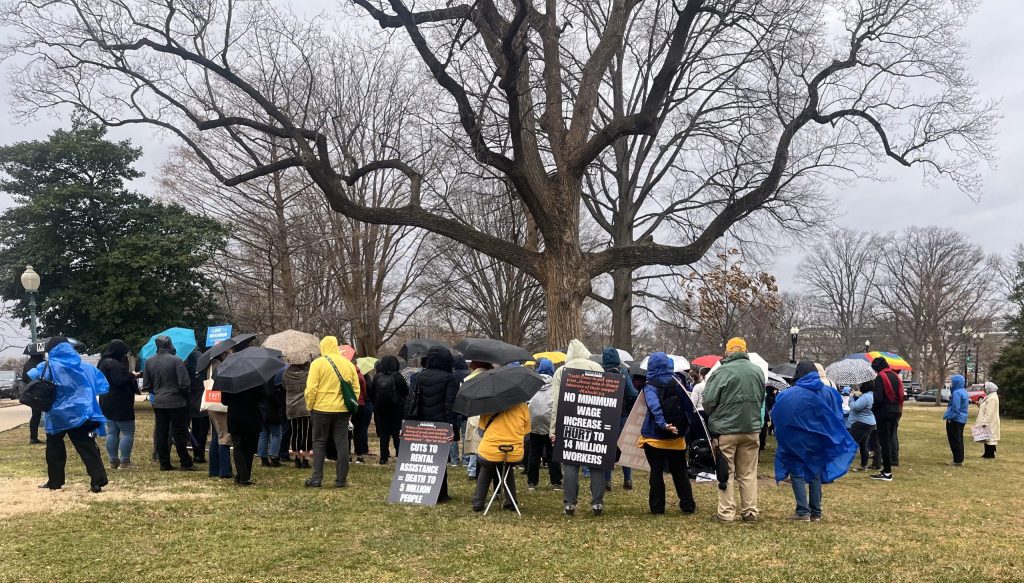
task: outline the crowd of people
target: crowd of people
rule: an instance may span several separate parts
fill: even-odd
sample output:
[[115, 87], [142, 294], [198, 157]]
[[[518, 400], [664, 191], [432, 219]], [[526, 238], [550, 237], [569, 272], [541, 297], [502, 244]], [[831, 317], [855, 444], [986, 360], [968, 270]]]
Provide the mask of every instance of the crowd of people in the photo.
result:
[[[578, 340], [571, 341], [561, 367], [545, 357], [530, 364], [545, 382], [533, 398], [496, 413], [465, 418], [453, 410], [461, 386], [498, 365], [475, 360], [467, 362], [445, 347], [432, 347], [420, 361], [405, 363], [395, 356], [383, 356], [369, 372], [358, 369], [354, 350], [328, 335], [320, 341], [320, 357], [282, 368], [272, 381], [238, 392], [224, 392], [220, 402], [212, 402], [206, 381], [215, 379], [230, 350], [218, 355], [201, 367], [201, 352], [178, 355], [170, 338], [161, 336], [140, 374], [130, 367], [128, 344], [118, 339], [108, 343], [96, 368], [84, 361], [65, 337], [50, 338], [43, 356], [33, 357], [24, 367], [25, 380], [45, 379], [56, 385], [56, 398], [45, 416], [47, 481], [39, 487], [59, 490], [65, 483], [67, 436], [85, 464], [93, 493], [108, 485], [107, 468], [124, 471], [134, 467], [136, 395], [149, 393], [154, 413], [153, 456], [161, 471], [195, 471], [197, 464], [207, 464], [210, 477], [234, 480], [240, 486], [251, 486], [253, 461], [259, 458], [263, 466], [280, 467], [283, 460], [310, 471], [305, 487], [323, 488], [326, 459], [336, 460], [333, 486], [347, 488], [351, 458], [359, 465], [370, 456], [368, 431], [372, 423], [379, 439], [378, 463], [385, 466], [398, 451], [403, 420], [450, 423], [455, 430], [450, 465], [465, 465], [469, 479], [477, 481], [471, 502], [473, 511], [483, 511], [490, 491], [499, 487], [499, 476], [509, 476], [502, 494], [504, 507], [519, 509], [513, 466], [522, 466], [530, 490], [538, 489], [543, 466], [553, 490], [561, 492], [564, 513], [572, 517], [578, 508], [581, 477], [589, 477], [591, 513], [601, 515], [614, 473], [603, 468], [556, 463], [552, 454], [562, 376], [570, 369], [621, 374], [623, 381], [622, 426], [640, 400], [647, 406], [637, 442], [649, 465], [649, 511], [658, 515], [666, 512], [665, 473], [671, 477], [682, 514], [696, 512], [689, 467], [698, 462], [693, 444], [707, 442], [715, 472], [722, 474], [714, 520], [725, 523], [759, 520], [757, 468], [767, 434], [775, 434], [775, 480], [791, 482], [795, 503], [794, 521], [816, 521], [822, 518], [822, 486], [852, 471], [876, 470], [871, 479], [889, 483], [898, 464], [898, 430], [905, 394], [902, 379], [883, 357], [871, 362], [876, 378], [857, 387], [835, 387], [813, 361], [798, 362], [791, 386], [777, 393], [766, 383], [766, 372], [751, 360], [743, 338], [730, 339], [723, 358], [714, 368], [696, 367], [681, 373], [664, 351], [651, 354], [644, 369], [622, 363], [615, 348], [604, 349], [599, 360]], [[963, 465], [968, 402], [963, 376], [953, 375], [950, 402], [944, 417], [954, 467]], [[994, 458], [1000, 435], [998, 388], [989, 382], [971, 436], [984, 443], [984, 458]], [[438, 503], [449, 502], [449, 468], [442, 478]], [[94, 436], [105, 436], [108, 461], [105, 465]], [[633, 489], [631, 468], [623, 467], [623, 489]], [[38, 443], [36, 428], [30, 428], [32, 443]], [[172, 464], [172, 445], [179, 465]]]

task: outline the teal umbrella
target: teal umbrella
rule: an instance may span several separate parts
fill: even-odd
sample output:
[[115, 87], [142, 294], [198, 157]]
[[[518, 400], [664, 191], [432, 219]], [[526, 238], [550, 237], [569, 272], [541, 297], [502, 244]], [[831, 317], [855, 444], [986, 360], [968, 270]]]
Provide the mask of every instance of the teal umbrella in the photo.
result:
[[155, 342], [157, 337], [162, 336], [169, 336], [175, 349], [176, 355], [184, 360], [188, 358], [189, 354], [197, 348], [197, 342], [194, 330], [182, 328], [170, 328], [152, 336], [149, 340], [142, 348], [140, 352], [140, 358], [142, 362], [156, 354], [156, 347]]

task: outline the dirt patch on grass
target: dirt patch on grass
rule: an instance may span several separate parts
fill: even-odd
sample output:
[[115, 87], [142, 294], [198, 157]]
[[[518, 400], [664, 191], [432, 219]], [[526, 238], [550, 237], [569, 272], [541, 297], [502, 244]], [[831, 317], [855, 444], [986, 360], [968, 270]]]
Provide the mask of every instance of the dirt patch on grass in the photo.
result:
[[186, 491], [173, 491], [161, 488], [134, 487], [129, 489], [113, 485], [108, 486], [99, 494], [91, 493], [86, 484], [67, 484], [60, 490], [39, 489], [39, 479], [25, 478], [0, 478], [0, 491], [4, 492], [4, 500], [0, 505], [0, 518], [7, 518], [18, 515], [40, 512], [56, 514], [79, 510], [94, 502], [128, 501], [135, 502], [164, 502], [190, 499], [201, 499], [214, 497], [214, 493], [203, 487], [193, 487]]

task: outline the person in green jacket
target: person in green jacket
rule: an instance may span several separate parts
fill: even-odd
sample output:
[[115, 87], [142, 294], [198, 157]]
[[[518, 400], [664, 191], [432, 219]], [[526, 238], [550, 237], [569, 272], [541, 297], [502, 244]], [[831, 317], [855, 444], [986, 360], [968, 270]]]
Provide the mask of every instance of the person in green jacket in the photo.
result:
[[713, 520], [731, 523], [737, 519], [734, 495], [734, 484], [738, 486], [740, 495], [739, 515], [744, 522], [756, 522], [758, 517], [757, 494], [757, 471], [760, 430], [762, 426], [766, 379], [763, 371], [748, 359], [746, 342], [741, 338], [733, 338], [727, 343], [726, 354], [719, 367], [708, 375], [703, 396], [703, 407], [708, 416], [708, 428], [719, 449], [719, 454], [728, 461], [729, 477], [726, 490], [719, 490], [718, 508]]

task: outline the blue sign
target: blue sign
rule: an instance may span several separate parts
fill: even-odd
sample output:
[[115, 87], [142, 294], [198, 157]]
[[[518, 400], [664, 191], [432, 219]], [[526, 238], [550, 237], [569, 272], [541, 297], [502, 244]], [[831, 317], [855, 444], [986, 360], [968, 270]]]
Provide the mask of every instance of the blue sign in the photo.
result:
[[232, 334], [232, 325], [228, 324], [227, 325], [211, 326], [207, 328], [206, 341], [206, 347], [208, 348], [221, 341], [229, 339]]

